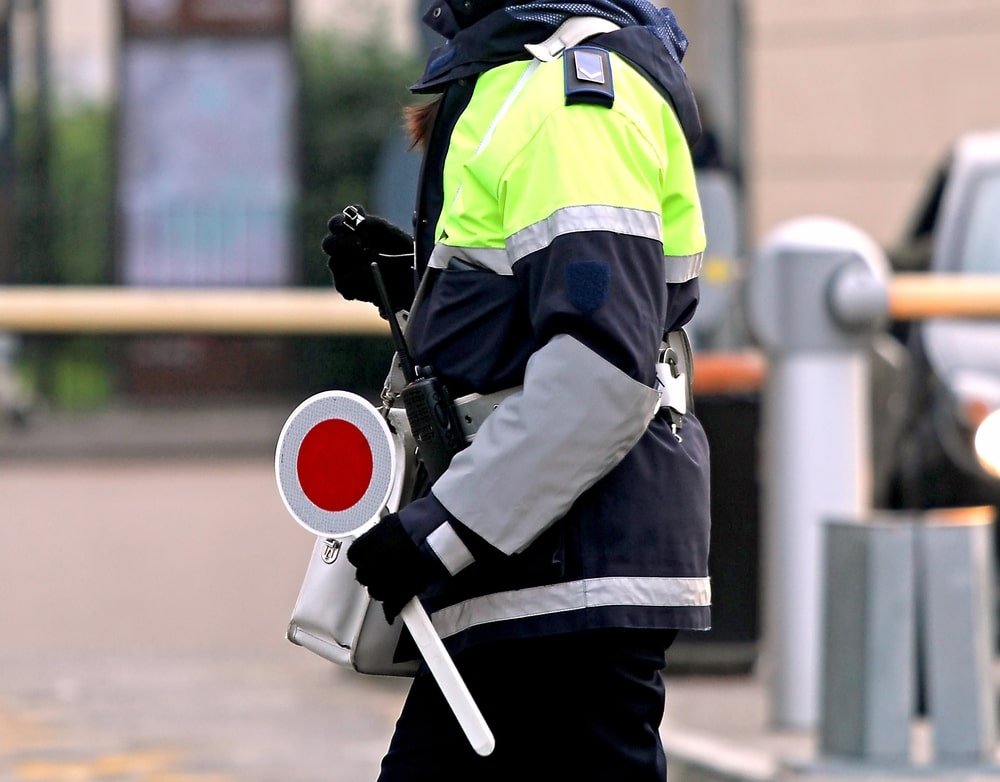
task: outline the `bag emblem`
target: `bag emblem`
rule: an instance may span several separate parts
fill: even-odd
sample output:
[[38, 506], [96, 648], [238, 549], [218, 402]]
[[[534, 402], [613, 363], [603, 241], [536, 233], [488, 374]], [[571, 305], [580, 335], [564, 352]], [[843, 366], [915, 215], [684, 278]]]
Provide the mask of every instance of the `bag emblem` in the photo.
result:
[[332, 539], [327, 539], [323, 550], [322, 557], [323, 562], [328, 565], [332, 565], [338, 558], [342, 545], [341, 541]]

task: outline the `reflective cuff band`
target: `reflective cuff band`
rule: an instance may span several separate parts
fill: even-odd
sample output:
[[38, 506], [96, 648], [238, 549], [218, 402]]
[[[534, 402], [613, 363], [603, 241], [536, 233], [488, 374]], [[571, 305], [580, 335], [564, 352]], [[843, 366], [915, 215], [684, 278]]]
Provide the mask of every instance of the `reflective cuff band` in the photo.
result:
[[661, 217], [658, 213], [636, 209], [603, 205], [589, 205], [567, 207], [556, 211], [547, 218], [512, 234], [505, 242], [511, 265], [534, 252], [546, 248], [559, 236], [571, 233], [590, 231], [605, 231], [662, 241], [662, 230]]
[[703, 253], [699, 252], [695, 254], [686, 256], [664, 256], [665, 272], [665, 282], [670, 283], [683, 283], [695, 278], [700, 274], [703, 261]]
[[428, 263], [429, 268], [446, 269], [453, 258], [457, 259], [500, 275], [509, 276], [513, 273], [506, 249], [502, 248], [477, 248], [452, 246], [438, 243], [434, 248]]
[[475, 561], [474, 557], [459, 537], [450, 523], [446, 522], [431, 533], [426, 539], [427, 544], [446, 568], [453, 576]]

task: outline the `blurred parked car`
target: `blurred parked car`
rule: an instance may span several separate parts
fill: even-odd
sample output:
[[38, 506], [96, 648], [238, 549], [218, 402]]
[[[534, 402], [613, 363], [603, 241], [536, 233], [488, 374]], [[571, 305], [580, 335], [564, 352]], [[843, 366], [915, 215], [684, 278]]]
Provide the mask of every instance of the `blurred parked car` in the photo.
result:
[[[899, 436], [889, 468], [884, 473], [883, 497], [890, 508], [913, 509], [1000, 504], [1000, 319], [979, 321], [935, 318], [921, 322], [893, 324], [893, 334], [909, 351], [905, 402]], [[889, 252], [894, 271], [979, 275], [1000, 274], [1000, 132], [970, 134], [959, 138], [934, 176], [903, 242]]]

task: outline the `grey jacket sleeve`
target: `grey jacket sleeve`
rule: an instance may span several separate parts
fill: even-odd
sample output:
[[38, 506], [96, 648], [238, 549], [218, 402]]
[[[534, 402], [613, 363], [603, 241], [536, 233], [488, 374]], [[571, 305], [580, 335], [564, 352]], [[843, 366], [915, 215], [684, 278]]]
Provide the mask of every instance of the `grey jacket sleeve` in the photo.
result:
[[622, 460], [646, 429], [660, 402], [657, 391], [634, 379], [568, 334], [557, 334], [532, 356], [527, 366], [523, 390], [506, 399], [484, 423], [470, 446], [455, 456], [449, 468], [434, 485], [433, 493], [449, 513], [493, 546], [508, 555], [522, 551], [550, 525], [565, 514], [578, 497]]

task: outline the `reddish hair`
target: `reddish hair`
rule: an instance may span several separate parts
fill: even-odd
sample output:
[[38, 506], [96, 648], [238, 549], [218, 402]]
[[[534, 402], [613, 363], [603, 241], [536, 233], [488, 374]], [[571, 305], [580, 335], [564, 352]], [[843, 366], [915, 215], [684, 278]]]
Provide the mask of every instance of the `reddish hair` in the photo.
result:
[[441, 103], [441, 95], [428, 102], [408, 106], [403, 108], [403, 118], [406, 131], [411, 143], [411, 149], [424, 149], [427, 143]]

